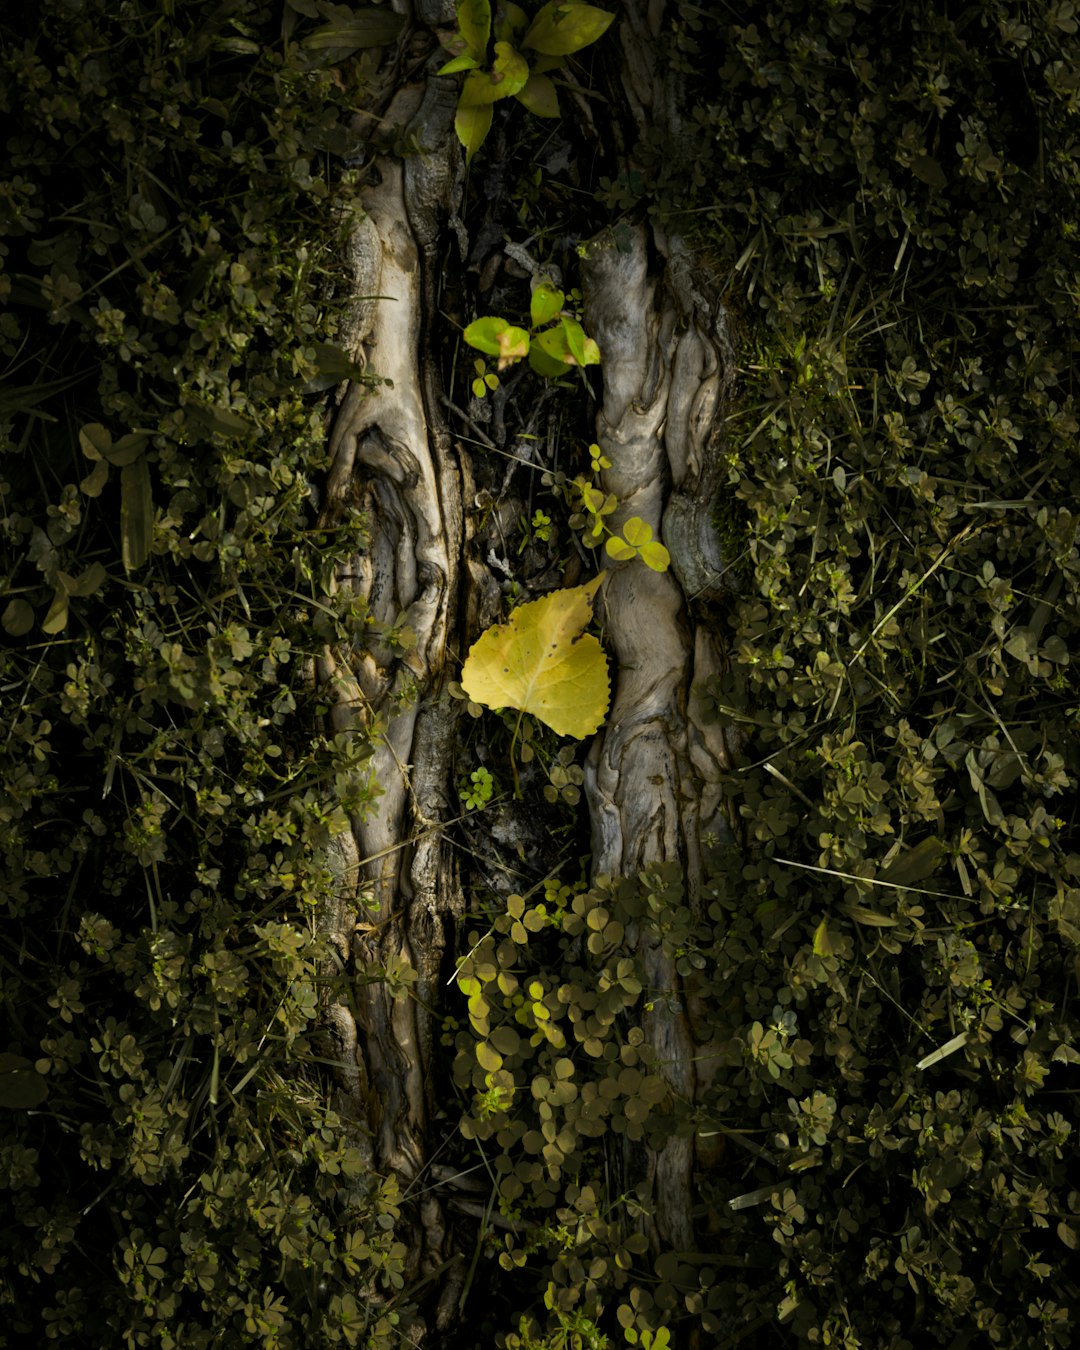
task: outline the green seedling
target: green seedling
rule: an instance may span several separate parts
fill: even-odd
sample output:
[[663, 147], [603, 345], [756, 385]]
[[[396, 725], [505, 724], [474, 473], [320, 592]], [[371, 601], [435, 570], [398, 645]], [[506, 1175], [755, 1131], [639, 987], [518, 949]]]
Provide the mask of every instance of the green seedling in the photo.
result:
[[494, 779], [488, 770], [479, 766], [469, 776], [468, 781], [461, 784], [459, 791], [465, 808], [469, 811], [482, 809], [491, 801], [494, 790]]
[[[546, 279], [541, 279], [533, 289], [530, 304], [530, 327], [524, 329], [499, 316], [484, 316], [469, 324], [464, 331], [465, 342], [487, 356], [495, 357], [499, 372], [527, 357], [533, 371], [546, 378], [556, 379], [569, 373], [573, 367], [599, 364], [602, 357], [597, 343], [586, 335], [576, 315], [564, 309], [566, 295]], [[476, 393], [478, 381], [474, 381], [473, 388]]]
[[[670, 564], [670, 554], [664, 545], [653, 538], [652, 527], [638, 516], [629, 517], [623, 524], [621, 534], [611, 529], [606, 519], [616, 511], [619, 503], [613, 494], [607, 493], [580, 475], [573, 481], [579, 497], [579, 509], [570, 519], [571, 526], [582, 530], [582, 541], [586, 547], [597, 547], [606, 534], [605, 551], [612, 560], [620, 562], [639, 558], [655, 572], [665, 572]], [[602, 460], [597, 446], [597, 456]]]
[[439, 70], [442, 75], [465, 73], [455, 120], [455, 131], [466, 152], [466, 160], [469, 164], [491, 129], [494, 102], [513, 96], [536, 116], [555, 118], [560, 112], [557, 90], [551, 75], [565, 66], [567, 57], [596, 41], [608, 28], [615, 16], [592, 5], [573, 2], [545, 4], [531, 21], [521, 6], [511, 3], [498, 5], [493, 18], [490, 0], [459, 0], [457, 7], [457, 31], [445, 45], [453, 57]]
[[476, 375], [472, 382], [472, 393], [479, 399], [484, 398], [488, 392], [496, 390], [500, 384], [499, 378], [495, 373], [487, 371], [487, 364], [481, 357], [474, 361], [474, 368]]

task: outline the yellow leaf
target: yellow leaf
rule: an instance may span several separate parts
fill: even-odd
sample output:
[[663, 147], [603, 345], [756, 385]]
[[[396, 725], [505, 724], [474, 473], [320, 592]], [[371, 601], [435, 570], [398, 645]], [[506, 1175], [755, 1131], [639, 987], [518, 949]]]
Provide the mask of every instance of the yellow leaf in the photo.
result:
[[491, 708], [515, 708], [531, 714], [560, 734], [582, 739], [596, 732], [608, 709], [610, 688], [606, 656], [596, 637], [582, 632], [591, 618], [591, 602], [604, 577], [603, 573], [586, 585], [557, 591], [514, 610], [508, 623], [489, 628], [473, 646], [462, 670], [461, 685], [471, 700]]

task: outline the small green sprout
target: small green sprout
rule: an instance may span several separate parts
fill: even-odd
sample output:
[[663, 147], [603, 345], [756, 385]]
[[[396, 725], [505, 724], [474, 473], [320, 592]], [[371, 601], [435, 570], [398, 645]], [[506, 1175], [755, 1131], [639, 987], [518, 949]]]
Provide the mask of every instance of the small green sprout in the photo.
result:
[[496, 390], [500, 384], [499, 378], [495, 373], [487, 371], [487, 363], [483, 359], [479, 358], [474, 361], [474, 368], [476, 375], [471, 386], [473, 394], [479, 399], [484, 398], [488, 392]]
[[602, 356], [597, 343], [586, 335], [574, 313], [564, 308], [567, 296], [548, 279], [539, 279], [531, 293], [529, 327], [525, 329], [500, 316], [483, 316], [468, 324], [463, 333], [465, 341], [486, 356], [495, 357], [499, 371], [527, 357], [533, 371], [546, 378], [555, 379], [567, 375], [575, 366], [599, 365]]
[[487, 769], [480, 767], [470, 773], [468, 782], [463, 782], [459, 788], [462, 800], [467, 810], [479, 810], [486, 806], [492, 798], [494, 790], [494, 779]]
[[551, 75], [562, 70], [568, 57], [598, 40], [615, 18], [614, 14], [575, 0], [550, 0], [531, 19], [517, 3], [500, 4], [493, 15], [489, 0], [457, 0], [457, 32], [443, 44], [452, 57], [439, 71], [439, 75], [465, 74], [454, 123], [457, 136], [465, 150], [468, 165], [491, 129], [494, 102], [514, 96], [535, 116], [554, 118], [560, 115], [558, 92]]
[[603, 454], [599, 445], [593, 442], [589, 447], [591, 467], [593, 472], [598, 472], [612, 467], [612, 462]]
[[635, 516], [624, 521], [622, 535], [613, 534], [606, 540], [605, 547], [607, 553], [614, 561], [623, 561], [638, 557], [651, 569], [657, 572], [665, 572], [670, 564], [670, 554], [664, 545], [653, 538], [652, 528], [642, 519]]

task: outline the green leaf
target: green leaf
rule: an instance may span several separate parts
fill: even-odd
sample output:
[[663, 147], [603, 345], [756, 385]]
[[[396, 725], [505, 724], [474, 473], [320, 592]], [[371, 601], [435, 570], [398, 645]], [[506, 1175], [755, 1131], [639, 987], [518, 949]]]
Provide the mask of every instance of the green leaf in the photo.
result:
[[499, 316], [487, 316], [475, 321], [466, 327], [463, 335], [467, 343], [485, 354], [498, 357], [498, 368], [502, 369], [527, 355], [530, 349], [530, 336], [526, 330], [512, 325]]
[[958, 1050], [963, 1048], [969, 1041], [970, 1033], [965, 1030], [951, 1038], [938, 1048], [919, 1060], [915, 1066], [917, 1070], [924, 1071], [947, 1058]]
[[498, 86], [497, 98], [508, 97], [516, 94], [523, 89], [529, 78], [529, 68], [526, 59], [509, 43], [500, 41], [495, 44], [496, 59], [493, 65], [492, 79]]
[[90, 498], [97, 498], [103, 490], [108, 478], [109, 466], [105, 459], [99, 457], [90, 474], [79, 483], [80, 490]]
[[[630, 517], [623, 526], [623, 538], [638, 554], [646, 565], [652, 570], [658, 572], [665, 572], [670, 565], [670, 554], [663, 544], [653, 539], [653, 532], [651, 527], [639, 517]], [[609, 551], [613, 556], [624, 557], [629, 555], [612, 552], [609, 541]]]
[[535, 328], [550, 322], [560, 313], [565, 300], [564, 293], [556, 288], [548, 280], [542, 280], [531, 293], [530, 314], [531, 325]]
[[382, 46], [393, 42], [397, 39], [404, 21], [403, 17], [384, 7], [356, 11], [349, 20], [329, 23], [318, 29], [303, 40], [302, 47], [311, 50], [339, 49], [344, 56], [357, 50]]
[[1046, 660], [1059, 665], [1068, 665], [1070, 659], [1068, 649], [1063, 639], [1055, 634], [1051, 634], [1043, 643], [1039, 650], [1039, 655]]
[[944, 188], [947, 184], [947, 177], [940, 163], [931, 156], [922, 155], [915, 158], [911, 164], [911, 170], [914, 175], [929, 186], [936, 189]]
[[548, 355], [568, 366], [578, 365], [583, 366], [600, 364], [600, 350], [594, 340], [585, 336], [580, 324], [576, 320], [564, 316], [558, 326], [547, 330], [534, 339]]
[[538, 338], [532, 342], [529, 353], [529, 363], [532, 369], [539, 375], [545, 378], [559, 378], [569, 373], [571, 369], [570, 365], [561, 359], [552, 356], [539, 345], [541, 339], [546, 334], [540, 334]]
[[912, 847], [900, 853], [882, 872], [879, 879], [892, 885], [905, 886], [923, 881], [931, 877], [938, 868], [945, 853], [945, 848], [936, 836], [928, 836]]
[[93, 461], [101, 461], [112, 444], [111, 433], [102, 424], [94, 423], [85, 425], [79, 429], [79, 438], [80, 446], [85, 456]]
[[843, 907], [845, 912], [858, 923], [871, 927], [889, 927], [896, 926], [898, 920], [881, 914], [866, 907], [853, 903], [846, 903]]
[[69, 594], [80, 598], [90, 596], [99, 590], [107, 578], [106, 568], [99, 562], [94, 562], [87, 567], [68, 587]]
[[465, 51], [479, 63], [485, 59], [491, 28], [491, 11], [488, 0], [459, 0], [456, 10], [458, 33], [465, 46]]
[[500, 336], [497, 370], [502, 370], [508, 365], [527, 356], [530, 346], [530, 335], [523, 329], [513, 326], [508, 326]]
[[560, 111], [557, 92], [554, 84], [547, 75], [533, 71], [525, 85], [516, 95], [517, 99], [533, 114], [540, 117], [554, 118], [560, 116]]
[[618, 561], [625, 561], [634, 558], [637, 554], [637, 548], [619, 536], [613, 535], [606, 540], [605, 550], [612, 559]]
[[653, 540], [639, 547], [639, 555], [644, 563], [655, 572], [662, 573], [668, 570], [671, 560], [669, 551], [661, 542]]
[[488, 1072], [494, 1072], [501, 1068], [503, 1059], [496, 1049], [485, 1040], [476, 1044], [476, 1058], [481, 1067]]
[[[32, 385], [17, 386], [7, 383], [0, 388], [0, 416], [5, 416], [35, 408], [42, 402], [54, 399], [56, 395], [79, 381], [84, 376], [81, 372], [71, 376], [51, 381], [35, 381]], [[38, 412], [36, 416], [48, 421], [56, 421], [52, 416], [43, 412]], [[17, 290], [13, 290], [12, 296], [18, 294]]]
[[497, 40], [511, 42], [520, 47], [517, 37], [527, 29], [529, 19], [527, 13], [518, 5], [514, 3], [506, 3], [498, 6], [494, 28], [494, 35]]
[[652, 528], [641, 518], [633, 516], [625, 521], [622, 531], [623, 535], [627, 542], [637, 548], [649, 543], [653, 536]]
[[562, 326], [565, 332], [567, 345], [575, 363], [581, 365], [587, 365], [585, 345], [586, 340], [584, 331], [577, 320], [564, 316], [562, 320]]
[[335, 386], [347, 380], [359, 382], [363, 380], [365, 372], [349, 355], [345, 350], [336, 344], [327, 342], [314, 343], [314, 361], [316, 373], [306, 381], [304, 386], [305, 392], [316, 393]]
[[577, 365], [594, 365], [600, 362], [600, 351], [594, 340], [585, 337], [578, 321], [564, 317], [557, 327], [551, 327], [533, 338], [533, 348], [538, 347], [548, 357], [560, 364], [557, 369], [541, 371], [534, 361], [534, 367], [539, 373], [560, 375], [566, 373], [568, 368]]
[[612, 493], [605, 494], [602, 489], [596, 488], [583, 480], [579, 480], [581, 488], [582, 502], [588, 512], [601, 517], [613, 513], [617, 507], [617, 500]]
[[538, 55], [532, 63], [531, 67], [534, 74], [543, 75], [553, 71], [557, 71], [565, 68], [567, 64], [567, 57], [559, 55]]
[[496, 57], [491, 70], [471, 69], [466, 77], [459, 101], [459, 107], [466, 108], [489, 104], [500, 99], [514, 95], [525, 86], [529, 74], [528, 65], [522, 56], [506, 43], [496, 43]]
[[144, 433], [127, 433], [108, 448], [102, 451], [102, 458], [113, 466], [123, 467], [134, 462], [145, 450], [149, 437]]
[[493, 110], [490, 104], [466, 107], [459, 103], [455, 118], [455, 131], [466, 152], [466, 165], [469, 164], [489, 132], [493, 117]]
[[470, 323], [465, 329], [463, 335], [465, 341], [471, 346], [488, 355], [498, 355], [499, 351], [498, 339], [500, 334], [508, 325], [506, 320], [496, 316], [485, 316]]
[[592, 5], [573, 3], [562, 3], [552, 0], [538, 12], [522, 44], [546, 55], [569, 55], [598, 40], [609, 27], [615, 16]]
[[453, 58], [438, 70], [437, 74], [441, 76], [453, 74], [478, 68], [480, 61], [467, 53]]
[[0, 622], [5, 631], [15, 637], [22, 636], [32, 628], [34, 620], [34, 609], [24, 598], [18, 597], [10, 600], [4, 610]]
[[149, 555], [152, 541], [154, 513], [149, 468], [147, 457], [143, 456], [121, 469], [121, 536], [123, 565], [129, 573], [143, 565]]
[[254, 423], [227, 408], [194, 403], [189, 403], [184, 408], [185, 415], [195, 428], [208, 435], [217, 435], [233, 437], [253, 434], [257, 429]]
[[832, 955], [835, 949], [829, 930], [827, 918], [823, 918], [815, 930], [813, 937], [813, 950], [815, 955], [822, 956]]
[[237, 55], [248, 56], [258, 56], [263, 48], [253, 40], [235, 36], [230, 37], [218, 36], [213, 39], [211, 45], [215, 50], [229, 52]]
[[61, 584], [56, 587], [51, 604], [41, 625], [42, 631], [49, 635], [53, 635], [62, 631], [66, 626], [69, 615], [69, 594], [61, 579]]
[[565, 329], [561, 323], [558, 327], [549, 329], [535, 337], [533, 345], [539, 347], [547, 356], [560, 363], [563, 368], [557, 373], [565, 373], [566, 368], [575, 363]]
[[31, 1109], [41, 1104], [48, 1097], [48, 1086], [44, 1077], [36, 1071], [31, 1061], [15, 1054], [3, 1053], [0, 1057], [0, 1106], [16, 1110]]

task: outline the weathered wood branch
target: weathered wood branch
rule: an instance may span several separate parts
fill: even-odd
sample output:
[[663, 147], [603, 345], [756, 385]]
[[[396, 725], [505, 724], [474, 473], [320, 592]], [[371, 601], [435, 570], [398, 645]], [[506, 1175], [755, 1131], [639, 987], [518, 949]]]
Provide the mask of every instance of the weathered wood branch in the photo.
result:
[[[676, 860], [684, 867], [690, 904], [698, 904], [704, 837], [726, 833], [720, 784], [730, 759], [721, 729], [703, 719], [697, 689], [724, 663], [719, 635], [694, 622], [693, 607], [724, 592], [723, 568], [711, 519], [719, 489], [718, 422], [734, 365], [725, 313], [695, 289], [682, 238], [639, 226], [594, 240], [583, 264], [586, 325], [603, 351], [603, 402], [597, 418], [597, 440], [612, 466], [602, 473], [602, 486], [619, 500], [613, 529], [631, 515], [644, 519], [672, 552], [672, 572], [657, 575], [637, 562], [616, 568], [604, 592], [604, 621], [616, 658], [617, 681], [611, 713], [589, 760], [587, 794], [593, 825], [595, 873], [632, 876], [651, 862]], [[692, 1103], [702, 1052], [672, 959], [657, 940], [641, 932], [636, 936], [654, 1005], [643, 1026], [658, 1066], [678, 1098]], [[675, 93], [654, 67], [664, 6], [626, 0], [621, 28], [628, 100], [642, 135], [648, 127], [676, 130]], [[653, 1238], [680, 1251], [692, 1248], [694, 1142], [674, 1136], [645, 1163], [655, 1206]]]
[[[452, 923], [463, 907], [457, 870], [440, 827], [448, 813], [447, 790], [454, 719], [443, 693], [456, 610], [463, 527], [460, 474], [443, 418], [429, 325], [436, 308], [436, 253], [454, 189], [459, 156], [452, 132], [454, 89], [449, 82], [434, 79], [398, 90], [380, 127], [410, 138], [417, 152], [404, 159], [384, 155], [373, 164], [351, 253], [355, 302], [349, 329], [354, 356], [377, 372], [384, 385], [349, 387], [334, 423], [324, 522], [332, 525], [344, 510], [360, 511], [367, 521], [368, 543], [335, 581], [363, 599], [375, 634], [397, 629], [400, 644], [375, 639], [348, 652], [324, 650], [316, 676], [333, 699], [329, 725], [334, 733], [360, 732], [376, 741], [371, 770], [381, 792], [373, 808], [338, 842], [341, 901], [325, 920], [339, 951], [349, 987], [339, 988], [326, 1014], [339, 1058], [343, 1109], [375, 1168], [414, 1182], [426, 1165], [434, 1077], [430, 1010], [438, 1004], [439, 972]], [[430, 1191], [421, 1203], [422, 1270], [443, 1258], [443, 1220]]]

